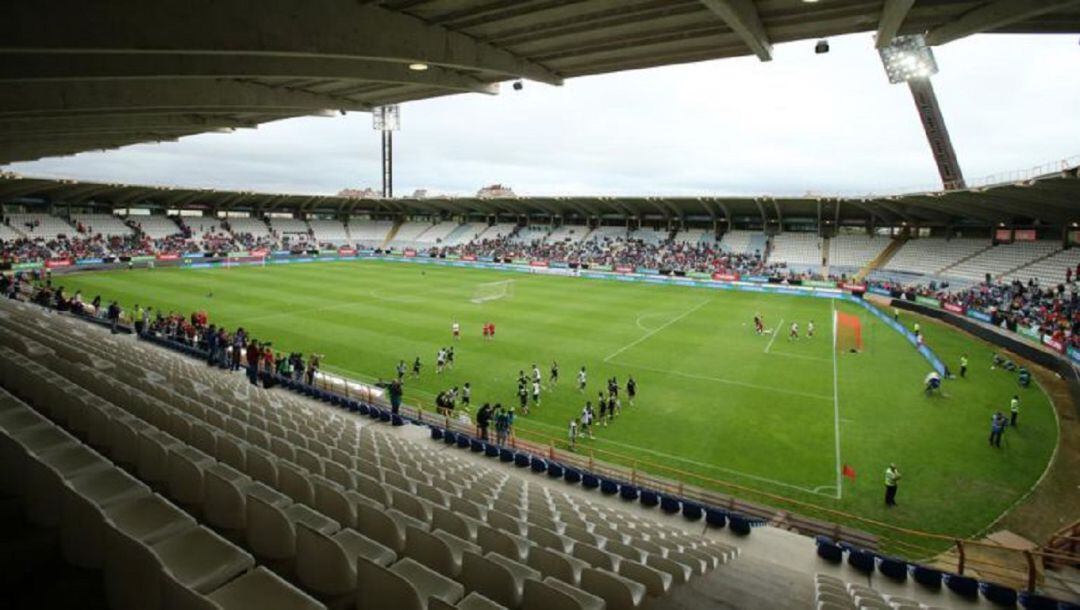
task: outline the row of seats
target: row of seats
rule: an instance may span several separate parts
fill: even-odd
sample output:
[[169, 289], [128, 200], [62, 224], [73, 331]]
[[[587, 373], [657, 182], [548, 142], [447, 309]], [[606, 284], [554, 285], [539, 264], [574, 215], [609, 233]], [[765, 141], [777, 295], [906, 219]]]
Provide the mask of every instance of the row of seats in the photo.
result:
[[[158, 608], [236, 610], [257, 607], [285, 610], [317, 610], [326, 608], [264, 567], [256, 567], [252, 556], [206, 527], [199, 525], [191, 516], [57, 424], [2, 389], [0, 394], [0, 488], [18, 497], [30, 523], [59, 530], [62, 554], [70, 564], [103, 571], [108, 604], [113, 608]], [[49, 404], [51, 419], [63, 421], [88, 440], [90, 429], [105, 451], [112, 446], [104, 428], [110, 406], [79, 393], [78, 387], [6, 348], [0, 348], [0, 381], [33, 395], [39, 405]]]
[[105, 237], [122, 237], [132, 235], [134, 231], [117, 216], [113, 214], [89, 214], [73, 213], [70, 217], [71, 225], [81, 224], [87, 234], [94, 235], [100, 234]]
[[[597, 528], [585, 516], [591, 508], [574, 504], [567, 496], [560, 499], [567, 504], [560, 511], [544, 487], [531, 491], [504, 477], [499, 488], [489, 488], [485, 501], [476, 482], [495, 478], [484, 472], [453, 484], [455, 471], [438, 459], [434, 464], [416, 460], [413, 456], [425, 454], [413, 445], [396, 454], [385, 470], [378, 451], [382, 445], [391, 453], [392, 441], [381, 438], [365, 445], [359, 443], [359, 435], [341, 437], [342, 421], [332, 418], [328, 429], [325, 418], [310, 420], [310, 437], [299, 432], [300, 422], [293, 417], [280, 417], [280, 421], [247, 412], [247, 425], [235, 420], [242, 412], [212, 400], [201, 410], [191, 399], [181, 402], [165, 420], [161, 413], [145, 415], [159, 420], [155, 434], [145, 434], [144, 445], [164, 445], [167, 451], [148, 451], [152, 455], [166, 455], [164, 472], [173, 459], [178, 464], [173, 470], [190, 474], [189, 486], [175, 481], [177, 492], [187, 501], [198, 501], [198, 473], [202, 473], [204, 490], [229, 488], [226, 482], [250, 477], [252, 486], [258, 482], [294, 501], [291, 505], [304, 508], [273, 507], [282, 499], [261, 488], [245, 504], [263, 509], [246, 509], [245, 516], [253, 510], [255, 517], [286, 512], [276, 520], [287, 523], [290, 510], [320, 524], [309, 512], [317, 512], [340, 527], [356, 524], [357, 533], [346, 537], [365, 536], [392, 551], [408, 554], [411, 547], [417, 559], [405, 558], [423, 566], [422, 559], [441, 566], [465, 564], [465, 550], [473, 552], [470, 566], [487, 565], [487, 570], [461, 572], [461, 580], [472, 590], [485, 590], [515, 608], [526, 601], [525, 582], [537, 571], [549, 589], [529, 585], [534, 597], [554, 587], [543, 570], [562, 575], [561, 584], [583, 587], [611, 598], [618, 607], [634, 607], [645, 593], [662, 594], [673, 576], [619, 554], [646, 560], [639, 547], [649, 544], [648, 535], [657, 535], [654, 564], [664, 564], [666, 551], [677, 554], [693, 551], [710, 558], [702, 561], [715, 567], [718, 558], [726, 556], [727, 549], [711, 549], [693, 540], [679, 541], [671, 531], [671, 538], [663, 538], [664, 533], [641, 533], [640, 545], [631, 544], [631, 534]], [[444, 538], [452, 535], [447, 529], [456, 530], [461, 559], [444, 551], [438, 558], [424, 556], [424, 541], [434, 544], [426, 534], [433, 530]], [[88, 386], [121, 383], [105, 380], [82, 363], [68, 366]], [[218, 511], [210, 512], [219, 526], [237, 525], [239, 490], [224, 495], [232, 500], [231, 521]], [[175, 401], [180, 399], [162, 384], [136, 378], [124, 381], [145, 384], [144, 391], [161, 393]], [[262, 539], [248, 531], [254, 555], [280, 559], [272, 554], [273, 544], [264, 549], [253, 542]], [[169, 451], [169, 440], [158, 436], [172, 432], [172, 439], [190, 441], [190, 446]], [[581, 567], [579, 580], [573, 577], [574, 557], [591, 566]], [[599, 512], [592, 514], [597, 523], [612, 523], [610, 515]], [[149, 396], [125, 406], [133, 410], [152, 400]], [[111, 392], [118, 397], [130, 396], [132, 391], [113, 387]], [[195, 392], [194, 384], [177, 383], [175, 387]], [[444, 478], [425, 476], [426, 472], [447, 472]], [[687, 574], [683, 567], [668, 565], [677, 574]], [[185, 425], [192, 416], [205, 425]], [[420, 571], [408, 562], [399, 569]], [[184, 367], [164, 368], [168, 376]], [[229, 420], [214, 412], [227, 409]], [[527, 512], [526, 507], [540, 507], [544, 511]], [[111, 393], [108, 387], [96, 387], [97, 392]], [[275, 522], [271, 516], [253, 523]], [[278, 415], [277, 411], [263, 411], [263, 415]], [[389, 486], [396, 488], [388, 494], [382, 493]], [[479, 553], [465, 545], [478, 545]], [[244, 434], [221, 433], [223, 429]], [[645, 584], [624, 576], [633, 575]], [[428, 582], [439, 584], [437, 579], [427, 578]], [[549, 501], [530, 502], [526, 498]], [[445, 527], [438, 528], [437, 517]], [[40, 339], [48, 338], [35, 330]], [[583, 511], [572, 517], [574, 509]], [[207, 496], [206, 505], [214, 505]], [[154, 474], [152, 466], [146, 476]]]

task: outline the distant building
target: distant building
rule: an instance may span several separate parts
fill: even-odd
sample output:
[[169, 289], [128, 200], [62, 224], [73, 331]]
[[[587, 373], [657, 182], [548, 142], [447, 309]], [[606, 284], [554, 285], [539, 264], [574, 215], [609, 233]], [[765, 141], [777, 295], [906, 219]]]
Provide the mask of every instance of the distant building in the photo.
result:
[[495, 184], [481, 188], [477, 193], [477, 197], [481, 199], [500, 198], [515, 198], [516, 196], [512, 189], [506, 186], [499, 184]]
[[372, 199], [381, 198], [381, 193], [371, 188], [367, 188], [363, 189], [344, 189], [338, 192], [336, 196], [341, 197], [361, 199]]
[[429, 197], [429, 193], [427, 189], [417, 189], [412, 193], [412, 198], [417, 199], [425, 199]]

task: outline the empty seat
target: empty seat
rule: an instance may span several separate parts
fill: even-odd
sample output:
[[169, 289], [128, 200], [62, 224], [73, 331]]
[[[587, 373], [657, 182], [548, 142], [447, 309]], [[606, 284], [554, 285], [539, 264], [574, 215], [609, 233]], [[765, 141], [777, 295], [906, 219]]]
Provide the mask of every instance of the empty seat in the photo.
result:
[[532, 547], [527, 564], [541, 573], [544, 578], [552, 577], [569, 584], [576, 585], [580, 582], [581, 572], [590, 565], [582, 560], [556, 550], [540, 547]]
[[265, 500], [257, 495], [248, 493], [246, 505], [246, 537], [249, 547], [258, 557], [270, 560], [289, 560], [295, 556], [296, 524], [301, 522], [317, 530], [330, 534], [340, 529], [337, 523], [301, 504], [292, 504], [284, 507]]
[[522, 610], [604, 610], [605, 606], [604, 600], [554, 578], [547, 578], [543, 582], [529, 579], [525, 583]]
[[632, 560], [622, 560], [619, 565], [619, 574], [629, 579], [645, 585], [647, 593], [651, 596], [656, 597], [664, 595], [670, 587], [672, 580], [672, 575]]
[[168, 452], [168, 486], [170, 498], [179, 503], [191, 506], [201, 506], [203, 502], [203, 474], [206, 469], [216, 463], [213, 458], [194, 448], [184, 445], [178, 445]]
[[203, 509], [207, 522], [211, 525], [220, 529], [240, 531], [244, 529], [246, 522], [246, 495], [248, 490], [257, 484], [248, 476], [223, 463], [216, 463], [204, 470], [203, 490], [204, 496]]
[[385, 511], [364, 503], [360, 503], [356, 505], [357, 515], [357, 522], [356, 529], [362, 534], [399, 553], [404, 552], [406, 540], [404, 527], [399, 526], [397, 522]]
[[403, 610], [426, 610], [428, 606], [427, 600], [432, 596], [452, 605], [464, 596], [464, 589], [461, 584], [440, 575], [411, 559], [404, 559], [387, 568], [362, 558], [357, 561], [360, 586], [357, 596], [357, 608], [391, 608]]
[[104, 512], [109, 506], [151, 494], [149, 488], [120, 469], [116, 467], [93, 471], [66, 481], [61, 501], [61, 547], [66, 560], [75, 565], [88, 568], [100, 568], [104, 560], [104, 549], [107, 524]]
[[350, 529], [345, 529], [333, 534], [328, 534], [299, 523], [296, 532], [297, 576], [304, 587], [320, 596], [335, 597], [353, 594], [357, 587], [357, 562], [359, 558], [386, 567], [395, 562], [398, 557], [392, 550]]
[[510, 608], [517, 608], [522, 602], [525, 580], [530, 579], [539, 580], [542, 575], [536, 570], [495, 553], [489, 553], [483, 556], [467, 551], [463, 556], [461, 580], [470, 590], [478, 591], [485, 596]]
[[[160, 541], [150, 549], [161, 570], [162, 597], [167, 608], [182, 608], [193, 595], [209, 593], [255, 566], [252, 556], [206, 528], [196, 527]], [[152, 587], [153, 583], [128, 583], [135, 586]]]
[[439, 573], [455, 577], [460, 574], [463, 553], [467, 550], [477, 553], [481, 550], [479, 546], [445, 532], [437, 532], [433, 533], [409, 526], [406, 530], [406, 538], [405, 555], [434, 570]]
[[621, 561], [620, 557], [602, 550], [592, 545], [583, 543], [576, 543], [572, 552], [573, 556], [585, 561], [595, 567], [614, 572], [617, 572], [618, 566]]
[[25, 501], [24, 506], [28, 518], [31, 522], [48, 527], [56, 527], [59, 521], [63, 482], [76, 477], [96, 471], [114, 468], [111, 463], [83, 444], [66, 444], [52, 447], [39, 453], [27, 462], [25, 473]]
[[264, 567], [258, 567], [209, 594], [207, 598], [219, 610], [248, 610], [254, 608], [261, 610], [325, 610], [326, 606], [306, 594]]
[[529, 553], [530, 545], [529, 541], [518, 536], [496, 529], [484, 524], [479, 524], [477, 532], [477, 543], [483, 549], [485, 553], [494, 552], [516, 561], [526, 562]]
[[581, 588], [590, 593], [604, 599], [609, 610], [627, 610], [638, 607], [642, 602], [647, 588], [642, 584], [603, 569], [587, 568], [582, 573]]
[[536, 545], [566, 553], [571, 553], [573, 549], [575, 541], [567, 537], [546, 528], [539, 526], [530, 527], [526, 537]]

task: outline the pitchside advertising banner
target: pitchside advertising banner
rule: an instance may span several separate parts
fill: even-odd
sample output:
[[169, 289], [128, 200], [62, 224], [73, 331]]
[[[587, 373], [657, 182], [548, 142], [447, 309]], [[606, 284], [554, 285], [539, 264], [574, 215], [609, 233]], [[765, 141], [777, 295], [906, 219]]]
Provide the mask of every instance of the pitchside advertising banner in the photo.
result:
[[1069, 347], [1067, 350], [1067, 354], [1071, 361], [1076, 364], [1080, 364], [1080, 351], [1073, 347]]
[[1049, 335], [1042, 335], [1042, 343], [1046, 346], [1051, 348], [1061, 353], [1065, 353], [1065, 345], [1061, 342], [1055, 339]]
[[934, 298], [927, 297], [921, 296], [916, 296], [915, 302], [936, 308], [941, 308], [941, 303], [938, 299]]
[[943, 303], [942, 306], [945, 310], [962, 315], [965, 313], [965, 309], [963, 306], [952, 303]]
[[965, 315], [971, 318], [984, 322], [988, 323], [992, 323], [992, 316], [982, 311], [977, 309], [969, 308], [965, 313]]

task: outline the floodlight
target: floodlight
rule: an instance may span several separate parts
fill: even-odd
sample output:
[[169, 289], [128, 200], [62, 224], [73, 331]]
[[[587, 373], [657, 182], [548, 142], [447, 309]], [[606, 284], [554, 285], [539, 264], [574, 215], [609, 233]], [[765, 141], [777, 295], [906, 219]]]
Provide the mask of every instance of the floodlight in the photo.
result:
[[830, 48], [829, 41], [824, 39], [817, 42], [815, 46], [815, 54], [824, 54], [829, 52]]
[[377, 131], [382, 131], [387, 132], [392, 131], [396, 131], [400, 129], [400, 120], [399, 107], [395, 105], [375, 107], [372, 111], [373, 121], [373, 129]]
[[410, 70], [417, 71], [426, 71], [430, 67], [425, 63], [418, 62], [414, 63], [410, 63], [408, 66]]
[[897, 37], [887, 46], [878, 50], [890, 83], [895, 84], [906, 82], [916, 79], [928, 78], [939, 71], [932, 50], [927, 44], [923, 35], [910, 35]]
[[514, 90], [519, 91], [523, 89], [523, 82], [520, 80], [518, 80], [513, 82], [512, 86]]

